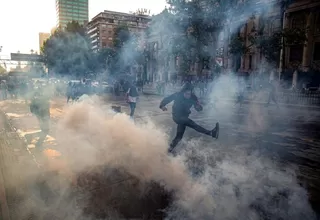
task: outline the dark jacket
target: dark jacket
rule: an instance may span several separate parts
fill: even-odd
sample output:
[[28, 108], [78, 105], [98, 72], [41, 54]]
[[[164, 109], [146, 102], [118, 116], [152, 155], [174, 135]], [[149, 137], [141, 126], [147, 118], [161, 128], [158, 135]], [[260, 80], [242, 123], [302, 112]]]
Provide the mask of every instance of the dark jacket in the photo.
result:
[[40, 93], [36, 93], [32, 99], [31, 98], [30, 109], [31, 113], [37, 116], [38, 117], [43, 118], [50, 117], [50, 103], [49, 98]]
[[131, 85], [127, 91], [129, 92], [128, 95], [132, 97], [138, 97], [139, 95], [139, 94], [136, 87], [132, 85]]
[[184, 95], [183, 91], [181, 91], [173, 94], [163, 99], [160, 104], [160, 108], [162, 108], [171, 102], [174, 101], [172, 109], [172, 114], [174, 119], [184, 118], [188, 118], [191, 112], [190, 110], [193, 105], [197, 111], [202, 111], [202, 107], [199, 103], [198, 98], [192, 93], [191, 97], [190, 99], [186, 99], [184, 96]]

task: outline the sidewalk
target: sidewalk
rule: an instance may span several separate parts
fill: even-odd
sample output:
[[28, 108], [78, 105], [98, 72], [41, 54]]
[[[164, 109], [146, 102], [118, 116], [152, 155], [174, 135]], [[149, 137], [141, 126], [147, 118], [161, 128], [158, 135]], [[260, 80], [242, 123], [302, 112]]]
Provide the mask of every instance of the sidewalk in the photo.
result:
[[[32, 194], [30, 187], [30, 178], [35, 177], [39, 170], [31, 155], [27, 151], [23, 142], [7, 121], [6, 117], [3, 112], [0, 112], [1, 129], [0, 136], [0, 166], [1, 170], [0, 175], [0, 191], [1, 219], [8, 220], [14, 220], [27, 219], [31, 217], [34, 209], [33, 204], [35, 203], [30, 195]], [[29, 214], [25, 216], [27, 212]]]

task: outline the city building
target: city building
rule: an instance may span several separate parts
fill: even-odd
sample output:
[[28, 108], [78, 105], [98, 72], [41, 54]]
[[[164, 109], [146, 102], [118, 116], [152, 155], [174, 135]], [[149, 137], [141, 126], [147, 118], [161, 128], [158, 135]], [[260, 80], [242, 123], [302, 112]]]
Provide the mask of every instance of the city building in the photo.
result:
[[[244, 24], [240, 25], [239, 32], [239, 36], [248, 36], [256, 30], [258, 29], [262, 19], [266, 20], [264, 32], [264, 35], [270, 36], [274, 33], [279, 31], [282, 27], [285, 29], [294, 29], [298, 28], [302, 29], [306, 29], [307, 42], [304, 44], [288, 46], [282, 50], [284, 61], [280, 55], [279, 57], [279, 61], [275, 67], [273, 72], [281, 72], [288, 69], [294, 70], [298, 70], [302, 72], [307, 72], [311, 69], [320, 69], [320, 20], [319, 16], [320, 12], [320, 2], [316, 0], [298, 0], [292, 2], [285, 10], [283, 15], [279, 4], [282, 1], [273, 1], [274, 5], [267, 15], [263, 18], [258, 15], [253, 18], [247, 20]], [[229, 42], [225, 42], [225, 52], [223, 58], [224, 61], [223, 66], [227, 69], [238, 72], [249, 73], [265, 69], [266, 66], [270, 66], [264, 56], [258, 48], [253, 47], [248, 53], [244, 54], [240, 57], [235, 57], [227, 52]], [[247, 40], [245, 45], [250, 45], [249, 39]], [[225, 34], [230, 38], [230, 32]], [[283, 24], [281, 24], [282, 16], [283, 16]], [[273, 79], [275, 76], [271, 76]]]
[[50, 33], [39, 33], [39, 51], [41, 51], [41, 49], [45, 41], [50, 37]]
[[[251, 13], [232, 17], [222, 26], [221, 31], [212, 33], [212, 45], [209, 44], [207, 48], [211, 56], [208, 65], [203, 61], [191, 65], [187, 75], [193, 75], [204, 76], [215, 71], [213, 66], [221, 66], [223, 72], [235, 72], [239, 75], [247, 76], [254, 82], [255, 74], [259, 74], [270, 73], [270, 79], [278, 76], [278, 72], [290, 71], [292, 82], [299, 77], [293, 75], [293, 71], [306, 72], [311, 69], [316, 70], [320, 69], [320, 6], [320, 2], [316, 0], [297, 0], [293, 1], [285, 8], [281, 8], [282, 0], [270, 0], [267, 7], [269, 10], [262, 14], [259, 2], [254, 6], [256, 13], [253, 17]], [[258, 30], [263, 26], [263, 36], [271, 36], [275, 33], [280, 32], [282, 29], [307, 28], [306, 34], [308, 39], [305, 45], [287, 46], [285, 48], [276, 60], [279, 61], [271, 64], [266, 58], [260, 48], [250, 42], [250, 36], [256, 34]], [[169, 62], [165, 61], [159, 56], [162, 52], [162, 42], [163, 35], [153, 30], [148, 40], [148, 49], [149, 53], [148, 68], [148, 74], [147, 78], [150, 80], [166, 80], [186, 73], [179, 73], [179, 67], [182, 60], [178, 57], [170, 57]], [[239, 56], [230, 53], [230, 46], [231, 40], [236, 34], [246, 41], [244, 43], [249, 50]], [[164, 12], [152, 18], [154, 20], [159, 19], [160, 24], [162, 19], [169, 15]], [[163, 31], [165, 35], [169, 31]], [[280, 59], [284, 56], [284, 60]]]
[[73, 21], [75, 21], [82, 25], [83, 25], [87, 24], [89, 16], [88, 13], [88, 0], [56, 0], [56, 5], [57, 23], [57, 27], [64, 27], [69, 23]]
[[149, 15], [142, 15], [125, 13], [105, 10], [97, 15], [88, 23], [87, 28], [88, 34], [90, 38], [92, 45], [92, 50], [97, 50], [108, 47], [113, 47], [113, 41], [115, 28], [120, 25], [124, 25], [128, 27], [129, 31], [139, 33], [143, 33], [151, 19]]

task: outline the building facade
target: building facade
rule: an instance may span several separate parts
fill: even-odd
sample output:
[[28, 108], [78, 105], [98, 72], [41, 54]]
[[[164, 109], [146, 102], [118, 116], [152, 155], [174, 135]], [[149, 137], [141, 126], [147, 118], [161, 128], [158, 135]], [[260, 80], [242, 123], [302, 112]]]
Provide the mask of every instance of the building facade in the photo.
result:
[[[320, 50], [320, 20], [319, 16], [320, 12], [320, 2], [316, 0], [295, 0], [285, 9], [283, 15], [279, 3], [282, 1], [274, 1], [274, 5], [268, 13], [262, 17], [258, 15], [253, 18], [249, 19], [243, 24], [239, 26], [239, 35], [243, 37], [248, 36], [261, 25], [263, 19], [266, 21], [263, 25], [265, 25], [264, 32], [263, 34], [269, 36], [283, 28], [286, 29], [306, 29], [306, 36], [307, 40], [305, 44], [287, 46], [280, 52], [279, 61], [273, 68], [274, 70], [272, 74], [279, 74], [286, 70], [298, 70], [301, 72], [307, 72], [311, 69], [320, 69], [320, 55], [318, 51]], [[228, 31], [224, 34], [228, 36], [229, 40], [225, 42], [225, 52], [223, 58], [224, 63], [223, 64], [224, 68], [237, 72], [249, 73], [258, 72], [266, 69], [270, 69], [270, 65], [259, 48], [252, 47], [249, 52], [244, 54], [240, 57], [236, 57], [228, 53], [228, 46], [230, 42], [230, 33]], [[246, 45], [250, 45], [250, 41], [247, 39], [245, 43]], [[283, 20], [283, 24], [281, 24], [281, 20]], [[277, 76], [269, 76], [273, 78]], [[298, 77], [292, 77], [296, 79]]]
[[41, 51], [41, 49], [45, 41], [50, 37], [50, 33], [39, 33], [39, 51]]
[[87, 23], [89, 19], [88, 8], [88, 0], [56, 0], [56, 5], [57, 23], [57, 27], [64, 27], [69, 23], [73, 21], [75, 21], [82, 25], [83, 25]]
[[109, 11], [105, 10], [97, 15], [88, 23], [87, 27], [87, 31], [91, 41], [93, 50], [97, 50], [109, 47], [113, 47], [113, 42], [115, 30], [116, 26], [122, 25], [127, 26], [130, 32], [143, 33], [147, 27], [148, 24], [151, 19], [148, 15], [138, 15], [119, 12]]
[[[282, 0], [269, 0], [268, 10], [263, 13], [259, 13], [259, 4], [256, 5], [257, 12], [253, 17], [251, 12], [239, 17], [231, 17], [218, 32], [212, 34], [212, 45], [208, 44], [208, 49], [211, 56], [208, 65], [196, 63], [190, 67], [188, 74], [195, 75], [204, 75], [214, 72], [213, 66], [222, 66], [222, 71], [229, 72], [234, 72], [248, 76], [252, 80], [256, 74], [261, 74], [266, 72], [270, 73], [270, 78], [277, 77], [279, 72], [292, 68], [299, 69], [300, 72], [305, 72], [311, 69], [320, 69], [320, 17], [319, 12], [320, 2], [316, 0], [293, 0], [291, 4], [284, 8], [281, 7]], [[306, 35], [308, 40], [304, 45], [290, 46], [286, 46], [276, 59], [280, 61], [271, 64], [266, 58], [260, 48], [250, 42], [250, 35], [256, 34], [263, 25], [263, 36], [271, 36], [275, 33], [282, 31], [282, 27], [286, 29], [290, 29], [299, 28], [303, 29], [307, 28]], [[164, 61], [160, 56], [162, 48], [161, 43], [161, 34], [157, 32], [153, 32], [148, 41], [148, 50], [150, 54], [148, 64], [148, 79], [153, 80], [166, 80], [178, 75], [179, 66], [182, 61], [177, 57], [171, 57], [169, 61]], [[239, 56], [230, 53], [230, 47], [231, 39], [236, 34], [245, 40], [244, 43], [246, 47], [250, 47], [250, 50]], [[280, 60], [282, 56], [285, 60]], [[169, 33], [165, 30], [164, 33]]]

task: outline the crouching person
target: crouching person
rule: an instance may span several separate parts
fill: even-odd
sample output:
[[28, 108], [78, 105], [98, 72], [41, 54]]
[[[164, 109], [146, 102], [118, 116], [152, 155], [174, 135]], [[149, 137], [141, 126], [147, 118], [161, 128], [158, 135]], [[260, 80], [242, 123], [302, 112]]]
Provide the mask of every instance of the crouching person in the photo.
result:
[[39, 139], [36, 144], [37, 149], [38, 148], [42, 147], [44, 141], [49, 132], [50, 124], [49, 126], [50, 120], [50, 103], [49, 98], [44, 95], [42, 91], [37, 91], [33, 97], [31, 101], [30, 108], [31, 113], [35, 115], [38, 119], [40, 128]]

